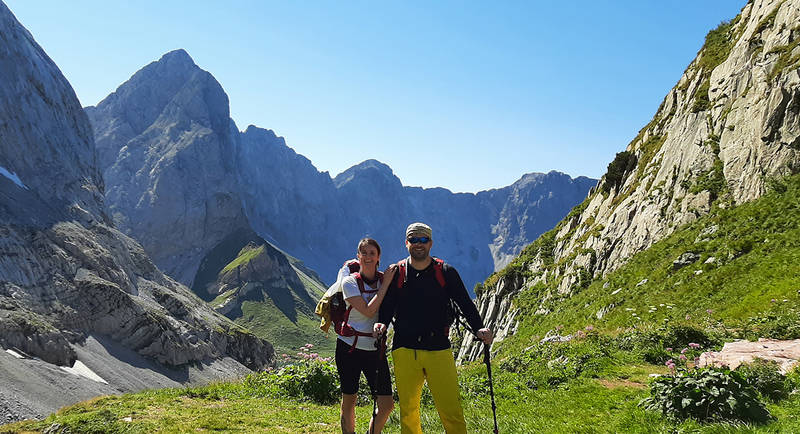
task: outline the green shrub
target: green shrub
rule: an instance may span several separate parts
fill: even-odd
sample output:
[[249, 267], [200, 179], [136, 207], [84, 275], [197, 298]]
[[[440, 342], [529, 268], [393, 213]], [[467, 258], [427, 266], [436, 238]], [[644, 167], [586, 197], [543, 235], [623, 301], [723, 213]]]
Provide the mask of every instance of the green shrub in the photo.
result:
[[735, 371], [741, 374], [748, 384], [755, 388], [764, 398], [774, 401], [778, 401], [789, 396], [790, 388], [787, 379], [780, 371], [780, 366], [774, 361], [768, 361], [761, 359], [755, 359], [754, 361], [740, 365]]
[[338, 401], [340, 394], [338, 376], [335, 366], [329, 362], [318, 360], [312, 360], [285, 366], [276, 370], [250, 375], [243, 381], [244, 388], [249, 391], [255, 396], [263, 396], [259, 394], [268, 394], [309, 399], [322, 404], [328, 404]]
[[750, 317], [744, 325], [742, 335], [748, 339], [767, 338], [789, 340], [800, 338], [800, 310], [793, 308], [785, 308], [781, 303], [771, 311], [763, 314]]
[[603, 192], [608, 193], [612, 190], [620, 187], [624, 182], [627, 174], [630, 174], [636, 166], [637, 158], [634, 153], [627, 151], [616, 153], [615, 159], [607, 165], [607, 172], [604, 177], [605, 181], [602, 187]]
[[591, 333], [583, 339], [577, 339], [567, 342], [549, 342], [536, 344], [506, 359], [499, 364], [500, 369], [521, 374], [526, 378], [526, 384], [531, 388], [551, 388], [579, 377], [592, 378], [599, 376], [615, 363], [611, 353], [613, 348], [613, 339]]
[[668, 416], [681, 420], [694, 419], [703, 422], [734, 420], [749, 422], [765, 422], [771, 418], [770, 413], [759, 399], [757, 391], [738, 373], [729, 369], [706, 368], [687, 371], [682, 369], [675, 375], [661, 376], [652, 381], [650, 387], [651, 396], [643, 400], [641, 404], [650, 410], [657, 410]]
[[[656, 328], [650, 328], [629, 330], [619, 335], [615, 340], [620, 349], [632, 352], [644, 361], [653, 364], [662, 364], [669, 359], [678, 357], [676, 353], [685, 348], [690, 348], [695, 345], [699, 348], [705, 350], [721, 344], [721, 339], [704, 330], [691, 325], [669, 325]], [[698, 352], [694, 349], [686, 357], [691, 359]]]

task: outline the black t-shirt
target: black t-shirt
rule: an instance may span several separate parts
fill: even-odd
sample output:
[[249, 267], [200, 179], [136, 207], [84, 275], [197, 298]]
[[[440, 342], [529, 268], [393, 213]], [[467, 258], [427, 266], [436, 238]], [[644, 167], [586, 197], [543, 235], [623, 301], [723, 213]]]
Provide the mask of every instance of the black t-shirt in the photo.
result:
[[450, 348], [450, 342], [447, 334], [448, 326], [448, 306], [451, 299], [456, 302], [471, 328], [476, 331], [484, 326], [477, 309], [471, 299], [456, 269], [445, 263], [443, 269], [446, 285], [442, 288], [436, 278], [433, 260], [430, 265], [425, 270], [416, 270], [409, 263], [406, 269], [406, 279], [401, 289], [397, 287], [398, 275], [393, 281], [381, 305], [379, 313], [379, 322], [389, 324], [394, 317], [394, 329], [393, 350], [401, 347], [424, 350], [442, 350]]

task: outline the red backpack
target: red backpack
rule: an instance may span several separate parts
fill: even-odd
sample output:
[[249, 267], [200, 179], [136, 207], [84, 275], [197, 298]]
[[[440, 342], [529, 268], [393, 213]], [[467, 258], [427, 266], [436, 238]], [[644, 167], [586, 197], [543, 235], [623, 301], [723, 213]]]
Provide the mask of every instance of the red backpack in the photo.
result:
[[[372, 337], [372, 332], [361, 332], [350, 326], [348, 322], [350, 314], [352, 310], [352, 306], [347, 306], [344, 300], [342, 291], [340, 290], [333, 295], [330, 301], [330, 318], [335, 331], [338, 335], [346, 337], [355, 336], [350, 352], [354, 350], [359, 337], [364, 336]], [[355, 279], [361, 294], [366, 293], [370, 294], [376, 293], [379, 289], [366, 289], [363, 279], [360, 274], [360, 265], [357, 260], [349, 260], [343, 265], [347, 266], [351, 274]], [[376, 270], [376, 278], [382, 279], [383, 273]]]

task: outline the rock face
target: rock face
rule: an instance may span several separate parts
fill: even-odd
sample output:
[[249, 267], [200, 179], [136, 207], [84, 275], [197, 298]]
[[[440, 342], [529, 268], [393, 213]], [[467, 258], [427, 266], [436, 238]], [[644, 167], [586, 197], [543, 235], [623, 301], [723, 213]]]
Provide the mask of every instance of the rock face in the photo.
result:
[[[542, 303], [570, 295], [583, 275], [601, 277], [620, 266], [629, 258], [707, 212], [714, 206], [726, 207], [759, 198], [766, 190], [771, 179], [800, 171], [800, 24], [800, 0], [775, 1], [753, 0], [744, 7], [739, 16], [708, 34], [706, 43], [675, 86], [666, 97], [652, 120], [609, 167], [609, 171], [577, 211], [559, 223], [550, 243], [542, 243], [534, 258], [520, 265], [534, 278], [521, 279], [519, 273], [508, 273], [479, 297], [481, 311], [499, 333], [499, 339], [514, 332], [518, 320], [513, 298], [519, 291], [543, 282], [553, 289], [542, 298]], [[460, 357], [466, 359], [477, 357], [479, 349], [465, 340]]]
[[207, 72], [196, 66], [185, 51], [177, 50], [166, 54], [158, 61], [146, 66], [95, 107], [88, 107], [86, 111], [94, 127], [100, 165], [107, 188], [105, 196], [107, 206], [116, 226], [140, 242], [159, 268], [182, 283], [191, 286], [200, 261], [210, 249], [235, 230], [248, 227], [238, 192], [235, 171], [235, 142], [239, 135], [229, 116], [228, 98], [219, 83]]
[[[162, 366], [179, 367], [232, 358], [255, 370], [271, 363], [275, 355], [271, 345], [242, 330], [198, 300], [189, 289], [160, 273], [137, 242], [115, 229], [104, 213], [103, 187], [88, 119], [65, 78], [4, 4], [0, 3], [0, 140], [0, 165], [14, 177], [0, 176], [0, 344], [57, 365], [70, 366], [80, 359], [81, 346], [94, 335], [110, 338], [110, 342]], [[76, 391], [62, 390], [65, 397]]]
[[243, 175], [242, 189], [248, 216], [262, 237], [269, 239], [332, 279], [344, 259], [355, 256], [355, 244], [364, 236], [374, 237], [381, 245], [384, 265], [407, 256], [404, 244], [406, 226], [413, 221], [422, 221], [432, 225], [435, 235], [433, 254], [445, 259], [456, 267], [470, 290], [522, 247], [550, 228], [583, 198], [596, 181], [585, 177], [573, 178], [556, 172], [526, 175], [510, 187], [476, 193], [455, 193], [443, 188], [404, 187], [389, 166], [374, 160], [367, 160], [348, 169], [331, 180], [327, 173], [319, 173], [308, 160], [296, 154], [271, 132], [250, 127], [243, 135], [239, 174]]
[[706, 352], [701, 355], [697, 365], [701, 367], [710, 366], [726, 366], [731, 369], [735, 369], [743, 363], [748, 363], [758, 359], [773, 361], [779, 365], [781, 372], [785, 374], [791, 371], [793, 367], [797, 365], [800, 360], [800, 340], [785, 341], [768, 339], [760, 339], [756, 342], [738, 341], [726, 343], [719, 352]]
[[490, 247], [494, 260], [495, 271], [505, 266], [526, 246], [547, 230], [553, 227], [565, 216], [567, 212], [584, 198], [589, 190], [597, 184], [597, 180], [585, 177], [571, 178], [567, 175], [557, 172], [552, 172], [545, 174], [537, 173], [527, 174], [510, 186], [497, 190], [492, 190], [478, 194], [484, 203], [488, 204], [491, 211], [492, 231], [493, 239]]
[[257, 233], [308, 264], [311, 269], [326, 270], [328, 275], [334, 275], [343, 261], [354, 254], [356, 239], [348, 238], [346, 214], [349, 202], [340, 202], [332, 178], [325, 172], [319, 172], [310, 161], [287, 146], [283, 138], [273, 132], [250, 125], [240, 136], [240, 144], [237, 150], [237, 174], [245, 210], [254, 229]]

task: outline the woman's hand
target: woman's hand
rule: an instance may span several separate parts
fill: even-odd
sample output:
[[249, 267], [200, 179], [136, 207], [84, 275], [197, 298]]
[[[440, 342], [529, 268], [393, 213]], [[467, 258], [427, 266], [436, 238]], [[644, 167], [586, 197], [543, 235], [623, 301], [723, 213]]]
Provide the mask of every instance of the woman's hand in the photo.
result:
[[384, 271], [383, 275], [382, 284], [380, 289], [386, 291], [393, 280], [395, 274], [398, 268], [396, 264], [392, 264]]

